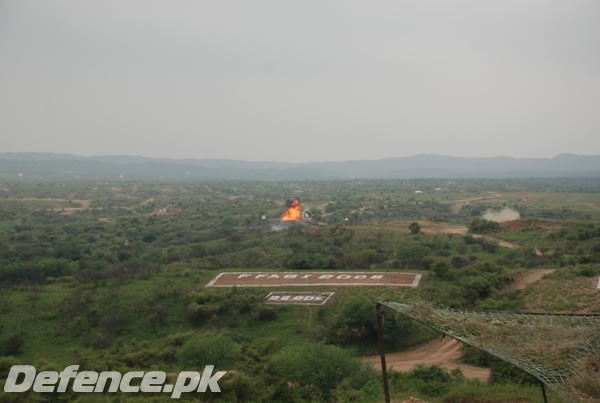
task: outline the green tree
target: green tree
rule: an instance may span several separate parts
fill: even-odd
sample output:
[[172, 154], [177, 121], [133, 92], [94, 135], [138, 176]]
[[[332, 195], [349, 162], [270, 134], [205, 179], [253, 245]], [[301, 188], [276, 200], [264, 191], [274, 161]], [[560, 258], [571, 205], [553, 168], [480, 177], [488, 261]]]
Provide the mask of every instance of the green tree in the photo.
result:
[[[331, 342], [344, 345], [372, 345], [378, 340], [374, 300], [364, 296], [354, 296], [348, 299], [337, 313], [326, 326], [327, 339]], [[400, 316], [387, 314], [384, 320], [384, 340], [388, 346], [399, 348], [410, 346], [417, 342], [427, 340], [428, 335], [423, 332], [424, 328], [407, 318]]]
[[184, 344], [179, 352], [178, 357], [183, 364], [191, 365], [198, 368], [207, 365], [214, 365], [219, 369], [231, 369], [240, 357], [241, 346], [228, 336], [220, 334], [204, 335], [191, 338]]
[[478, 218], [472, 221], [469, 225], [469, 231], [473, 233], [490, 233], [498, 231], [500, 229], [500, 225], [496, 222]]
[[421, 228], [418, 222], [413, 222], [409, 225], [409, 229], [412, 234], [417, 234], [420, 232]]
[[360, 369], [360, 363], [352, 358], [349, 352], [337, 347], [322, 344], [300, 345], [295, 344], [278, 351], [269, 361], [269, 367], [272, 372], [299, 386], [309, 400], [316, 401], [323, 400], [328, 401], [337, 385]]

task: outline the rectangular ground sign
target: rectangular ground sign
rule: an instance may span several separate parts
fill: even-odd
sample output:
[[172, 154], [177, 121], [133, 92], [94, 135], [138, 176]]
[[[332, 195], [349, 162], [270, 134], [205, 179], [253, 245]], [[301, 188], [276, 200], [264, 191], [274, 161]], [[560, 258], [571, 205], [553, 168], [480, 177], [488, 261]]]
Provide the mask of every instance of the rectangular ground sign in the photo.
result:
[[265, 298], [265, 304], [282, 305], [287, 305], [291, 304], [296, 305], [323, 305], [333, 296], [334, 292], [270, 292]]
[[386, 286], [409, 287], [417, 287], [421, 278], [421, 274], [400, 272], [226, 272], [219, 274], [205, 286], [210, 287], [268, 287], [291, 286]]

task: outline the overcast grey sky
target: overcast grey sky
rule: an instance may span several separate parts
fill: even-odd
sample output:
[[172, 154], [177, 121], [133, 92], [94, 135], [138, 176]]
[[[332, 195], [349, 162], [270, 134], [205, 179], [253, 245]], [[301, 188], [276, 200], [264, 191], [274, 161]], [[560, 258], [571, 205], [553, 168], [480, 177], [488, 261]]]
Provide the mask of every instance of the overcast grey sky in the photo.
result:
[[287, 161], [366, 159], [433, 153], [463, 156], [552, 156], [561, 152], [600, 154], [600, 0], [399, 1], [306, 0], [298, 1], [61, 1], [0, 0], [0, 151], [66, 152], [86, 155], [125, 154], [165, 157], [217, 158]]

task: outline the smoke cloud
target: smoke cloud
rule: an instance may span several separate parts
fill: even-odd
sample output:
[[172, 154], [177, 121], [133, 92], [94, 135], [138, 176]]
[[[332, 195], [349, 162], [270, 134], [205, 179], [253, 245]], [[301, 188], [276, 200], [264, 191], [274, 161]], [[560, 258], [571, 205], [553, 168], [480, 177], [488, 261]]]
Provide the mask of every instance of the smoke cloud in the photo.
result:
[[512, 208], [505, 207], [499, 211], [497, 210], [489, 209], [484, 213], [482, 217], [486, 220], [497, 222], [502, 222], [515, 220], [520, 219], [520, 213]]

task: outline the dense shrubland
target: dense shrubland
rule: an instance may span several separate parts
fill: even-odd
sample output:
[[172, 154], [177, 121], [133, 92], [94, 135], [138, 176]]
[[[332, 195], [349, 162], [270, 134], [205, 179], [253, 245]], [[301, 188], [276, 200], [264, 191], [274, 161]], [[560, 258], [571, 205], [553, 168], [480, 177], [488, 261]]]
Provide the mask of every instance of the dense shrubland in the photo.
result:
[[[356, 359], [358, 355], [375, 353], [376, 335], [373, 299], [379, 297], [403, 301], [424, 299], [445, 307], [515, 310], [524, 309], [523, 293], [506, 287], [519, 271], [539, 267], [560, 267], [571, 276], [587, 279], [600, 274], [600, 224], [578, 219], [594, 217], [594, 210], [563, 210], [559, 198], [522, 208], [533, 225], [516, 231], [477, 218], [493, 203], [486, 200], [466, 206], [454, 213], [451, 201], [469, 197], [464, 193], [557, 187], [551, 183], [463, 181], [454, 190], [435, 193], [435, 187], [447, 187], [447, 181], [349, 181], [345, 182], [160, 184], [124, 183], [9, 184], [10, 192], [0, 198], [0, 380], [13, 362], [59, 369], [74, 362], [90, 369], [159, 369], [174, 372], [211, 363], [235, 371], [224, 383], [223, 401], [379, 401], [382, 397], [379, 375]], [[336, 297], [325, 307], [278, 307], [263, 305], [264, 289], [206, 289], [202, 286], [221, 270], [408, 270], [424, 274], [420, 287], [414, 290], [373, 288], [336, 290]], [[421, 368], [406, 374], [392, 373], [390, 382], [394, 396], [419, 395], [431, 400], [484, 395], [491, 390], [509, 398], [531, 393], [527, 386], [510, 391], [502, 383], [529, 381], [522, 373], [498, 361], [468, 351], [466, 361], [492, 367], [497, 386], [479, 386], [438, 368]], [[385, 323], [386, 348], [403, 350], [436, 337], [433, 332], [403, 317], [387, 313]], [[276, 232], [272, 228], [290, 195], [301, 197], [312, 217], [312, 222]], [[448, 221], [471, 228], [467, 235], [409, 231], [409, 224], [415, 220]], [[91, 199], [90, 209], [62, 215], [61, 206], [80, 206], [53, 201], [17, 202], [18, 197], [60, 198], [70, 200]], [[534, 227], [535, 220], [554, 215], [571, 219], [546, 229]], [[521, 243], [522, 249], [501, 248], [495, 238]], [[585, 180], [579, 186], [584, 198], [596, 194]], [[162, 207], [181, 209], [171, 213], [156, 213]], [[534, 254], [534, 245], [545, 253]]]

